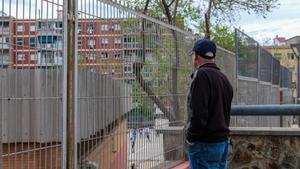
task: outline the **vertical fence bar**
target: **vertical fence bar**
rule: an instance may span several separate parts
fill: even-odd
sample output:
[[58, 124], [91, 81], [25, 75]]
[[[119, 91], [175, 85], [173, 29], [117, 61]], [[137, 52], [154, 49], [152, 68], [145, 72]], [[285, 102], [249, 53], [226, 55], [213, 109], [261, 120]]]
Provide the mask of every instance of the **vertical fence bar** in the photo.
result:
[[68, 98], [67, 97], [68, 75], [67, 70], [69, 69], [68, 66], [68, 52], [67, 48], [68, 44], [68, 19], [68, 2], [69, 1], [65, 0], [63, 2], [63, 88], [62, 92], [63, 96], [63, 104], [62, 102], [63, 110], [63, 117], [62, 128], [63, 126], [62, 135], [62, 147], [61, 160], [62, 169], [67, 169], [67, 157], [66, 159], [67, 153], [67, 109], [67, 102]]
[[67, 56], [68, 60], [67, 61], [68, 65], [67, 70], [67, 142], [66, 163], [66, 169], [70, 169], [75, 167], [75, 161], [74, 157], [75, 151], [75, 136], [74, 138], [75, 131], [74, 126], [75, 128], [75, 121], [74, 123], [75, 117], [75, 85], [76, 81], [75, 76], [75, 62], [76, 64], [75, 55], [75, 51], [76, 45], [75, 47], [76, 38], [75, 40], [76, 35], [75, 30], [75, 19], [77, 14], [73, 13], [75, 12], [75, 0], [68, 0], [67, 3], [67, 37]]

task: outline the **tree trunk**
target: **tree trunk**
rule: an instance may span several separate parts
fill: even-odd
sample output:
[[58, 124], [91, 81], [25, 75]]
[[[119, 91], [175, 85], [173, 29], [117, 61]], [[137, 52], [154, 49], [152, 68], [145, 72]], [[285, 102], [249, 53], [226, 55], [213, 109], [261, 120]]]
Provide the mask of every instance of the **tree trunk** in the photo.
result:
[[205, 34], [205, 38], [209, 39], [211, 38], [210, 25], [211, 12], [212, 4], [212, 0], [209, 1], [209, 6], [207, 12], [205, 14], [205, 30], [206, 28]]

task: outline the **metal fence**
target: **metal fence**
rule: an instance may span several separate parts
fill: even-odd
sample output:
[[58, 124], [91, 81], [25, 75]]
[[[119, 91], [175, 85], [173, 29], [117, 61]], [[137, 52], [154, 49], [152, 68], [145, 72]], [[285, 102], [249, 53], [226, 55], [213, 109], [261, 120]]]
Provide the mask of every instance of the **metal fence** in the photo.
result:
[[[186, 106], [185, 102], [189, 76], [191, 72], [190, 63], [188, 52], [192, 45], [194, 38], [190, 34], [175, 27], [136, 12], [117, 3], [101, 0], [77, 1], [77, 6], [75, 21], [71, 28], [67, 15], [66, 1], [36, 1], [32, 0], [16, 1], [1, 0], [0, 7], [3, 12], [0, 17], [1, 37], [1, 58], [0, 62], [1, 88], [1, 168], [61, 168], [69, 165], [69, 142], [73, 136], [74, 163], [71, 168], [102, 168], [106, 169], [131, 168], [166, 168], [184, 160], [184, 143], [183, 130], [177, 132], [178, 127], [183, 126]], [[72, 86], [67, 70], [71, 66], [68, 61], [71, 43], [76, 43], [71, 50], [75, 50], [74, 85], [74, 93], [69, 93], [68, 87]], [[70, 119], [67, 113], [70, 94], [75, 96], [75, 104], [73, 129], [69, 129]], [[75, 42], [68, 41], [68, 34], [75, 30]]]
[[[271, 104], [292, 103], [291, 86], [292, 80], [291, 78], [292, 72], [285, 67], [281, 65], [279, 61], [275, 58], [265, 49], [257, 42], [246, 34], [241, 31], [236, 29], [235, 32], [236, 50], [236, 54], [238, 61], [237, 65], [238, 69], [238, 73], [237, 78], [238, 79], [237, 88], [238, 93], [237, 96], [237, 104]], [[251, 126], [255, 127], [260, 126], [268, 126], [273, 127], [280, 126], [282, 119], [279, 117], [249, 117], [236, 117], [233, 121], [235, 126]], [[286, 117], [285, 121], [290, 121], [292, 117]], [[286, 126], [288, 126], [288, 122], [285, 122]]]

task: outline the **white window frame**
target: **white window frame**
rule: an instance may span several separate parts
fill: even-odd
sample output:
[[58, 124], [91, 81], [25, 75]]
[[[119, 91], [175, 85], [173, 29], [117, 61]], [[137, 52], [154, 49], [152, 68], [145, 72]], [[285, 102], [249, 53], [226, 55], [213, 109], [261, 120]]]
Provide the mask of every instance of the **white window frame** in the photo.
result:
[[[96, 43], [95, 39], [89, 39], [88, 42], [88, 47], [90, 47], [94, 48]], [[91, 43], [92, 42], [94, 43]]]
[[[108, 59], [109, 55], [108, 57], [108, 52], [101, 52], [100, 57], [102, 59]], [[104, 55], [105, 53], [105, 57], [103, 57]]]
[[[122, 59], [122, 53], [121, 52], [117, 52], [115, 53], [114, 54], [114, 58], [117, 59]], [[116, 57], [116, 55], [119, 55], [119, 57]]]
[[105, 38], [101, 38], [100, 41], [101, 45], [108, 45], [109, 41], [107, 37]]
[[92, 53], [88, 53], [90, 54], [87, 54], [88, 60], [96, 60], [96, 54]]
[[82, 24], [80, 23], [78, 23], [77, 32], [80, 33], [82, 32]]
[[30, 24], [29, 28], [30, 26], [30, 32], [35, 32], [36, 30], [36, 24]]
[[91, 34], [94, 33], [95, 29], [94, 25], [88, 25], [87, 32], [87, 33]]
[[121, 31], [121, 27], [120, 24], [114, 24], [114, 30], [117, 31]]
[[120, 37], [115, 37], [115, 44], [122, 44], [122, 38]]
[[30, 56], [30, 60], [32, 61], [36, 61], [37, 59], [37, 55], [35, 53], [31, 53]]
[[[124, 68], [124, 72], [127, 73], [132, 73], [133, 72], [132, 67], [132, 65], [125, 65]], [[127, 70], [125, 70], [126, 67]], [[129, 69], [130, 69], [130, 70], [129, 71]]]
[[17, 61], [24, 61], [25, 59], [25, 55], [21, 53], [22, 54], [18, 53], [20, 54], [17, 54]]
[[104, 24], [100, 26], [101, 31], [108, 31], [109, 29], [108, 24]]
[[24, 32], [24, 25], [22, 24], [17, 24], [17, 32]]

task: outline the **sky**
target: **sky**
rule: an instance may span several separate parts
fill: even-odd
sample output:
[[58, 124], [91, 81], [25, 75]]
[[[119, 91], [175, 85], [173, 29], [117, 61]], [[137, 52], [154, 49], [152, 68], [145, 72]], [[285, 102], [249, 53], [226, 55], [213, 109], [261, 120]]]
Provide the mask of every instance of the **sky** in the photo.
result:
[[283, 37], [290, 38], [294, 36], [300, 35], [300, 0], [279, 0], [280, 6], [273, 10], [273, 12], [268, 15], [266, 19], [264, 19], [254, 14], [249, 15], [248, 13], [241, 13], [241, 17], [236, 22], [236, 27], [241, 28], [246, 33], [261, 43], [271, 43], [273, 38], [277, 36]]

